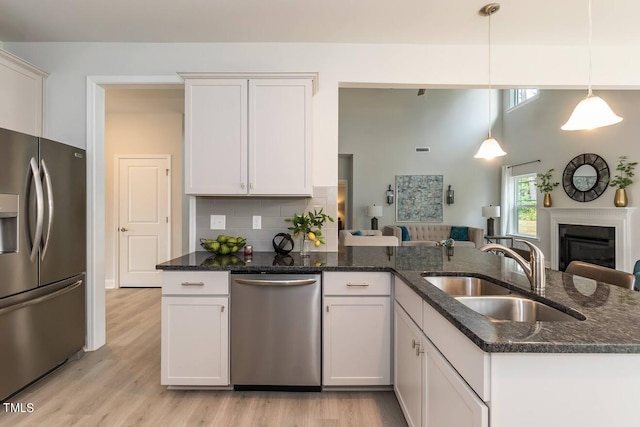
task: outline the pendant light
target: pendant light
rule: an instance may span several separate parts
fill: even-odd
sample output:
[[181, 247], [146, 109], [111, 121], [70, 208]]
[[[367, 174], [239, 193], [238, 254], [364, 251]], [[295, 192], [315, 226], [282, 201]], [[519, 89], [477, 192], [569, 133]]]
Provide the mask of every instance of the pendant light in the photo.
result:
[[592, 13], [591, 0], [588, 1], [589, 56], [588, 92], [587, 97], [576, 106], [568, 120], [560, 129], [569, 131], [580, 130], [588, 130], [611, 125], [618, 123], [624, 119], [615, 114], [606, 102], [601, 98], [593, 95], [591, 86], [592, 64]]
[[491, 132], [492, 122], [491, 124], [492, 99], [491, 88], [492, 90], [491, 69], [491, 15], [498, 11], [501, 6], [497, 3], [491, 3], [484, 6], [479, 12], [481, 15], [489, 17], [488, 35], [488, 51], [489, 91], [488, 95], [489, 101], [488, 120], [489, 124], [488, 131], [488, 138], [484, 140], [474, 157], [475, 158], [491, 159], [506, 155], [506, 153], [497, 141], [492, 137]]

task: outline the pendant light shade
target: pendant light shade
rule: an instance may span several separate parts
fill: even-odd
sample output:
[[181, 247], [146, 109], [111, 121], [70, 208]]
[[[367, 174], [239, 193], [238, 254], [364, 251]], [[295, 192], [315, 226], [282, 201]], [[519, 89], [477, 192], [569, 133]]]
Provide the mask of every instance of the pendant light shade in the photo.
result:
[[592, 19], [591, 0], [588, 0], [588, 7], [589, 47], [589, 69], [588, 92], [587, 97], [576, 106], [568, 120], [560, 129], [568, 131], [583, 130], [590, 130], [615, 124], [621, 122], [623, 119], [614, 113], [607, 103], [601, 98], [593, 95], [591, 85], [592, 61]]
[[491, 3], [484, 6], [479, 13], [483, 16], [489, 17], [488, 34], [488, 63], [489, 87], [488, 96], [489, 100], [488, 107], [488, 138], [484, 140], [474, 157], [475, 158], [491, 159], [506, 155], [506, 153], [502, 148], [496, 139], [493, 138], [491, 134], [491, 117], [492, 105], [491, 101], [492, 97], [491, 90], [492, 86], [491, 73], [491, 15], [498, 11], [501, 6], [497, 3]]
[[590, 94], [576, 106], [568, 120], [560, 129], [568, 131], [583, 130], [589, 130], [601, 127], [609, 126], [621, 122], [623, 119], [614, 113], [607, 103], [600, 97]]
[[474, 158], [492, 159], [498, 157], [506, 155], [506, 153], [501, 147], [497, 140], [493, 138], [489, 138], [484, 140]]

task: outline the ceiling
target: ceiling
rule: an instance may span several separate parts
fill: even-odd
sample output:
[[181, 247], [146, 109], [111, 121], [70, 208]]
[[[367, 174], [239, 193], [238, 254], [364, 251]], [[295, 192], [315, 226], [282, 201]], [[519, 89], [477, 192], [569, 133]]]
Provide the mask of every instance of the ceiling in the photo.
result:
[[[470, 44], [486, 43], [488, 19], [479, 16], [478, 11], [487, 1], [479, 0], [181, 0], [0, 0], [0, 42], [268, 42]], [[500, 11], [492, 17], [492, 44], [585, 44], [587, 39], [587, 0], [502, 0]], [[593, 44], [640, 44], [640, 26], [635, 22], [640, 13], [640, 0], [593, 0]]]

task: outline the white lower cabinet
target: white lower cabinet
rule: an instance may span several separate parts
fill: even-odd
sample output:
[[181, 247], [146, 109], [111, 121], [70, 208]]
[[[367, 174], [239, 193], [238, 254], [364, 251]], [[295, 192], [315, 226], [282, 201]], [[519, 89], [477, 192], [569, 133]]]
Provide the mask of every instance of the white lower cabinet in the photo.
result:
[[422, 368], [424, 364], [420, 349], [422, 332], [400, 305], [396, 301], [394, 312], [394, 327], [395, 331], [394, 346], [395, 351], [394, 364], [394, 390], [402, 410], [409, 426], [416, 427], [424, 425], [423, 420], [423, 396], [425, 389], [425, 378], [426, 370]]
[[392, 384], [391, 371], [391, 274], [384, 272], [325, 272], [323, 276], [323, 386], [388, 386]]
[[489, 411], [487, 406], [479, 397], [423, 331], [421, 311], [411, 309], [420, 297], [405, 284], [396, 279], [395, 283], [396, 295], [418, 318], [413, 318], [397, 300], [394, 306], [395, 333], [394, 344], [394, 390], [409, 426], [448, 427], [489, 427]]
[[424, 335], [422, 345], [425, 351], [426, 371], [426, 408], [423, 413], [426, 418], [426, 425], [430, 427], [446, 427], [450, 426], [471, 427], [488, 427], [488, 408], [469, 387], [447, 361]]
[[228, 334], [228, 297], [198, 297], [164, 297], [162, 303], [162, 385], [229, 385]]
[[[229, 364], [229, 313], [228, 274], [219, 272], [198, 273], [163, 272], [163, 286], [161, 328], [161, 384], [177, 386], [226, 386], [230, 385]], [[218, 295], [212, 293], [225, 293]]]
[[390, 340], [390, 297], [326, 297], [324, 301], [324, 359], [323, 384], [331, 386], [358, 386], [391, 385]]

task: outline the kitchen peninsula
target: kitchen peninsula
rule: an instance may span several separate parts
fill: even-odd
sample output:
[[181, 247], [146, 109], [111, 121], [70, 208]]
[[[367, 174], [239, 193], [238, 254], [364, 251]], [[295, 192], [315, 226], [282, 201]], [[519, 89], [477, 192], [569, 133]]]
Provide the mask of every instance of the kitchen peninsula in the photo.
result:
[[[547, 284], [544, 296], [532, 292], [527, 279], [513, 260], [471, 248], [409, 247], [353, 247], [337, 253], [313, 252], [309, 258], [301, 258], [295, 253], [285, 256], [276, 256], [271, 253], [254, 253], [250, 260], [224, 265], [208, 252], [195, 252], [159, 265], [159, 269], [172, 274], [189, 273], [323, 273], [323, 283], [329, 275], [337, 273], [376, 273], [392, 275], [391, 299], [395, 299], [395, 332], [391, 341], [395, 357], [393, 384], [401, 406], [410, 425], [421, 425], [428, 420], [435, 426], [441, 420], [459, 415], [466, 425], [511, 426], [517, 420], [518, 426], [557, 425], [640, 425], [640, 414], [634, 409], [640, 389], [640, 293], [600, 283], [587, 283], [568, 274], [547, 269]], [[560, 322], [496, 322], [475, 312], [428, 282], [429, 275], [473, 276], [500, 282], [512, 292], [543, 302], [583, 320]], [[410, 356], [415, 354], [416, 360], [401, 363], [407, 330], [415, 335], [409, 340]], [[404, 378], [417, 378], [420, 395], [408, 394]], [[410, 364], [418, 370], [404, 374]]]

